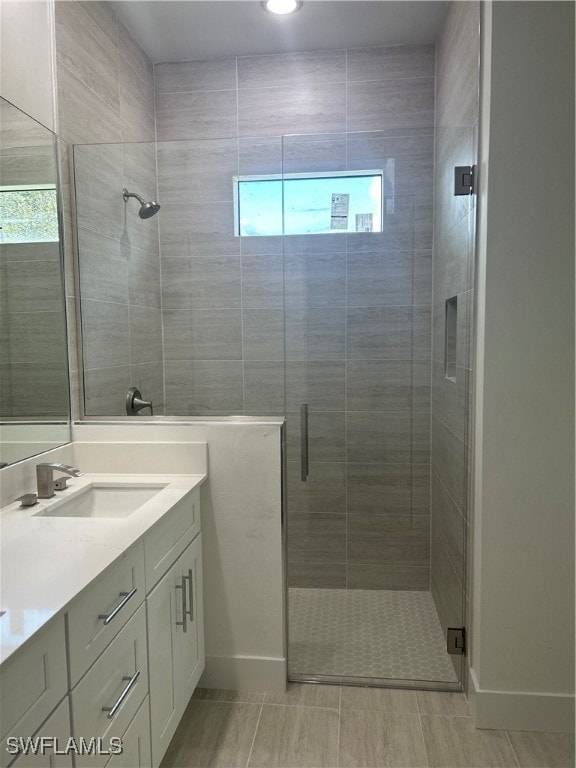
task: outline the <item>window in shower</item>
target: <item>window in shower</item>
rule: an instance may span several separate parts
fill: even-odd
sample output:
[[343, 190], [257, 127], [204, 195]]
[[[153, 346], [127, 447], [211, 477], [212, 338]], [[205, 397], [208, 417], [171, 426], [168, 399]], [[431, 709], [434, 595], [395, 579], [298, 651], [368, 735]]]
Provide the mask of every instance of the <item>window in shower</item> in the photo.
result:
[[382, 232], [383, 170], [347, 172], [234, 177], [235, 234], [241, 236], [266, 236], [364, 232]]
[[21, 186], [17, 187], [0, 187], [0, 243], [50, 242], [59, 240], [58, 218], [56, 190], [54, 185], [36, 185], [32, 187]]

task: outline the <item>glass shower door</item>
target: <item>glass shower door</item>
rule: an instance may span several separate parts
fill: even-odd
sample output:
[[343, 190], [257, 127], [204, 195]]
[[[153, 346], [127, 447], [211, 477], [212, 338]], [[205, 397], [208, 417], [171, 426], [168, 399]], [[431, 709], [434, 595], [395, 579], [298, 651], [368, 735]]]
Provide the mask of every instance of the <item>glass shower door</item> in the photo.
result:
[[[413, 681], [449, 686], [458, 683], [430, 590], [430, 449], [432, 174], [433, 136], [350, 133], [326, 136], [300, 135], [283, 137], [284, 221], [284, 278], [287, 430], [288, 436], [288, 510], [289, 672], [291, 679], [359, 682], [363, 684], [412, 685]], [[375, 181], [365, 195], [347, 186], [351, 172], [372, 180], [380, 174], [380, 197]], [[414, 174], [414, 154], [430, 170], [428, 187]], [[311, 201], [302, 187], [304, 177], [317, 194]], [[300, 196], [287, 192], [299, 178]], [[300, 234], [286, 234], [292, 226]]]

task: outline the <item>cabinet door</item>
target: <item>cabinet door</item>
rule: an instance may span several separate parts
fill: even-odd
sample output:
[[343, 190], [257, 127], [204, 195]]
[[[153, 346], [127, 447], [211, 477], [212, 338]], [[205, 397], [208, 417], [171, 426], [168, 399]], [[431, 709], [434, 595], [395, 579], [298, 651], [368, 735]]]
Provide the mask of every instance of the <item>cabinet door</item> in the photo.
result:
[[[69, 700], [67, 695], [35, 735], [35, 738], [47, 737], [55, 740], [58, 751], [65, 752], [70, 734]], [[11, 768], [71, 768], [73, 764], [72, 752], [68, 755], [54, 754], [54, 750], [39, 750], [39, 754], [23, 754], [12, 764]]]
[[181, 582], [178, 575], [178, 566], [176, 562], [147, 597], [147, 610], [149, 673], [152, 764], [158, 766], [177, 727], [181, 714], [177, 693], [177, 688], [179, 669], [178, 654], [177, 621], [182, 621], [182, 608], [181, 589], [176, 588]]
[[149, 711], [148, 696], [141, 705], [138, 711], [122, 738], [122, 744], [123, 750], [121, 754], [112, 756], [106, 765], [106, 768], [150, 768], [151, 763], [150, 744]]
[[192, 695], [204, 668], [203, 592], [202, 575], [202, 539], [200, 533], [180, 557], [177, 563], [180, 578], [186, 582], [186, 608], [187, 618], [186, 633], [180, 626], [177, 634], [179, 651], [179, 674], [177, 679], [179, 687], [181, 714], [183, 713]]

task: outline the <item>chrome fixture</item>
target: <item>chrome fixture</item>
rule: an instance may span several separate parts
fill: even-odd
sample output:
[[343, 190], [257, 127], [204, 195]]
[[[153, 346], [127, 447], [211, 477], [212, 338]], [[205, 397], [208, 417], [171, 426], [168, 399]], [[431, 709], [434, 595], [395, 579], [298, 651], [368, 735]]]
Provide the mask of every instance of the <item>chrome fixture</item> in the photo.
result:
[[74, 467], [60, 463], [41, 463], [36, 466], [37, 485], [38, 489], [37, 497], [40, 499], [52, 498], [55, 494], [53, 472], [55, 470], [63, 472], [68, 475], [75, 477], [80, 477], [84, 474]]
[[109, 614], [102, 614], [98, 615], [98, 619], [103, 621], [104, 625], [108, 625], [116, 616], [128, 602], [137, 592], [137, 587], [133, 587], [129, 592], [123, 591], [119, 593], [119, 597], [123, 598]]
[[152, 401], [143, 400], [141, 393], [137, 388], [133, 387], [128, 390], [126, 397], [126, 414], [130, 416], [136, 416], [141, 409], [150, 408], [150, 415], [153, 416], [153, 405]]
[[38, 503], [38, 499], [37, 494], [33, 493], [27, 493], [17, 498], [16, 500], [21, 502], [20, 508], [25, 508], [29, 507], [34, 506]]
[[285, 15], [298, 11], [302, 4], [302, 0], [264, 0], [261, 4], [265, 10], [277, 15]]
[[121, 693], [114, 704], [110, 707], [102, 707], [101, 710], [106, 713], [108, 719], [113, 719], [119, 709], [131, 690], [137, 682], [140, 675], [140, 670], [138, 670], [131, 676], [127, 675], [122, 677], [122, 681], [126, 681], [127, 685]]
[[126, 202], [132, 197], [138, 200], [141, 206], [139, 212], [140, 219], [146, 219], [155, 215], [160, 209], [161, 205], [154, 201], [145, 201], [138, 193], [130, 192], [124, 187], [122, 194], [124, 201]]

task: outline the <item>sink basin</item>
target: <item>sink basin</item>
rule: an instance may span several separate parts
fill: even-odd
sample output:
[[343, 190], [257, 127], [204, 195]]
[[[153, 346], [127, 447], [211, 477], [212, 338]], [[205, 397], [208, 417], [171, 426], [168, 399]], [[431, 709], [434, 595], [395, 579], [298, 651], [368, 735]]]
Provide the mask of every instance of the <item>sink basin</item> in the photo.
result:
[[151, 499], [164, 488], [167, 484], [149, 483], [129, 484], [123, 485], [119, 484], [93, 483], [67, 498], [59, 499], [34, 515], [37, 516], [87, 518], [125, 518], [137, 511], [141, 506]]

